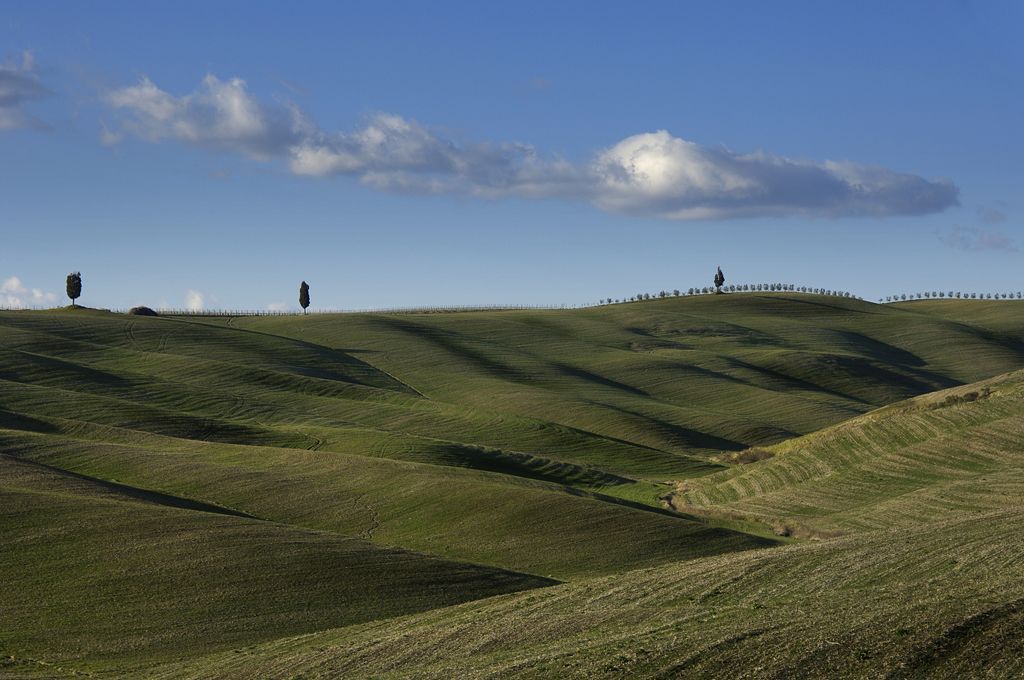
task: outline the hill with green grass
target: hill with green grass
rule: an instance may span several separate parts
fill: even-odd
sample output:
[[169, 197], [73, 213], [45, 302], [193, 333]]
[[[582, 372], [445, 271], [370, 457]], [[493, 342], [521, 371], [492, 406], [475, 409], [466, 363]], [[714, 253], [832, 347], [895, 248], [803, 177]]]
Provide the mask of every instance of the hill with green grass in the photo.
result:
[[766, 459], [698, 479], [681, 481], [672, 505], [686, 511], [733, 516], [765, 522], [786, 532], [841, 533], [895, 527], [909, 527], [972, 513], [998, 510], [1024, 500], [1024, 370], [962, 387], [948, 389], [889, 406], [833, 427], [765, 449]]
[[[142, 317], [87, 310], [0, 312], [0, 524], [8, 548], [0, 557], [0, 582], [18, 584], [0, 595], [0, 674], [34, 676], [79, 672], [204, 677], [487, 674], [702, 674], [747, 662], [754, 677], [790, 672], [813, 650], [812, 676], [861, 649], [858, 669], [924, 669], [922, 646], [957, 624], [955, 612], [992, 618], [985, 606], [1010, 607], [974, 634], [952, 634], [964, 655], [1021, 625], [1010, 574], [982, 578], [982, 553], [962, 554], [964, 544], [991, 544], [1013, 565], [1021, 548], [1005, 526], [1020, 520], [1021, 440], [1024, 352], [1024, 303], [942, 300], [881, 306], [850, 299], [785, 293], [679, 298], [585, 309], [246, 317]], [[867, 632], [887, 615], [909, 631], [896, 641]], [[829, 651], [794, 637], [830, 620]], [[777, 650], [761, 667], [751, 660], [753, 640]], [[932, 588], [958, 593], [944, 610]], [[848, 620], [859, 596], [873, 602]]]
[[1018, 678], [1024, 671], [1024, 580], [1019, 576], [1024, 559], [1021, 510], [1007, 510], [914, 527], [683, 562], [485, 600], [396, 619], [274, 641], [239, 650], [154, 668], [153, 678], [302, 678], [360, 677], [371, 678], [595, 677], [712, 678]]

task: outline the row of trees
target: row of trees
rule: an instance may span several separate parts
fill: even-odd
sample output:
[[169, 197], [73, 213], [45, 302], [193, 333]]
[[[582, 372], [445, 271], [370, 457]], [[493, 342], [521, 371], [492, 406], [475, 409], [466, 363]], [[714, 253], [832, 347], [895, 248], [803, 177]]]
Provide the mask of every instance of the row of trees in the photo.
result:
[[954, 299], [1024, 299], [1024, 292], [1020, 291], [1016, 292], [998, 293], [970, 293], [955, 291], [935, 291], [927, 292], [894, 295], [883, 298], [879, 298], [878, 303], [889, 302], [894, 302], [919, 299], [941, 299], [945, 298]]
[[806, 287], [793, 284], [773, 283], [765, 283], [763, 284], [740, 284], [716, 287], [691, 288], [684, 292], [677, 289], [670, 291], [663, 290], [654, 294], [648, 293], [641, 293], [633, 296], [622, 298], [608, 298], [600, 300], [600, 304], [609, 304], [640, 301], [660, 298], [741, 292], [795, 292], [861, 299], [849, 292], [831, 289]]
[[[878, 299], [878, 303], [887, 303], [927, 299], [1024, 300], [1024, 291], [998, 293], [1000, 292], [986, 293], [951, 291], [929, 291], [924, 292], [897, 294]], [[721, 292], [795, 292], [862, 299], [848, 291], [798, 286], [791, 284], [774, 283], [772, 284], [751, 284], [722, 286]], [[691, 288], [686, 291], [675, 290], [671, 291], [664, 290], [654, 294], [643, 293], [623, 298], [608, 298], [600, 300], [600, 304], [609, 304], [640, 301], [661, 298], [713, 294], [719, 291], [714, 287], [705, 287], [701, 288]]]

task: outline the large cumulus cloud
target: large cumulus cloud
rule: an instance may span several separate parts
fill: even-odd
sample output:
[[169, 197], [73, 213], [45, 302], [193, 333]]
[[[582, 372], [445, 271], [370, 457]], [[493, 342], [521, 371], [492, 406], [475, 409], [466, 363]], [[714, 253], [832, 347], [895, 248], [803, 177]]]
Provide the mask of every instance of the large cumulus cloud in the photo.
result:
[[796, 160], [761, 152], [742, 154], [722, 148], [705, 147], [673, 136], [663, 131], [634, 135], [599, 153], [592, 167], [597, 184], [593, 200], [605, 210], [637, 214], [650, 214], [673, 219], [714, 219], [744, 217], [797, 215], [834, 217], [851, 216], [921, 215], [940, 211], [957, 203], [957, 188], [948, 181], [930, 181], [923, 178], [878, 167], [845, 162]]

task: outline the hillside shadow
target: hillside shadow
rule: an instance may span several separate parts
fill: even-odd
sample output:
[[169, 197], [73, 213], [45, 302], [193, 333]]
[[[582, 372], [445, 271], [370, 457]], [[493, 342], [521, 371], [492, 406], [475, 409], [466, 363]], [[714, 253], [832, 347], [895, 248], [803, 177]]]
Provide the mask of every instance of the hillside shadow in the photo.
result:
[[390, 330], [395, 330], [410, 336], [419, 338], [450, 354], [464, 359], [485, 373], [497, 378], [522, 383], [528, 383], [536, 380], [537, 376], [495, 359], [469, 346], [455, 333], [417, 324], [403, 319], [388, 317], [374, 319], [375, 323]]
[[830, 395], [844, 400], [871, 405], [862, 399], [831, 388], [796, 377], [778, 370], [753, 364], [734, 357], [729, 357], [725, 359], [733, 366], [747, 370], [781, 384], [781, 389], [767, 385], [760, 385], [753, 382], [749, 383], [759, 388], [774, 391], [783, 391], [787, 389], [793, 389]]
[[[816, 307], [832, 310], [848, 314], [879, 314], [883, 312], [876, 311], [869, 308], [855, 309], [850, 306], [844, 306], [832, 304], [816, 300], [812, 300], [794, 297], [785, 297], [786, 301], [801, 305]], [[846, 298], [852, 301], [856, 301], [852, 298]]]
[[56, 426], [48, 422], [29, 416], [4, 409], [0, 409], [0, 429], [19, 430], [40, 433], [54, 433], [59, 430]]
[[18, 350], [12, 350], [19, 363], [5, 366], [0, 365], [0, 379], [31, 384], [36, 383], [43, 374], [50, 382], [56, 377], [60, 378], [62, 385], [69, 387], [75, 384], [83, 384], [102, 387], [125, 388], [133, 384], [130, 380], [115, 374], [56, 357]]
[[681, 442], [686, 447], [698, 449], [707, 449], [725, 451], [738, 451], [748, 448], [747, 444], [721, 437], [656, 418], [652, 416], [620, 406], [601, 402], [590, 402], [608, 409], [638, 419], [643, 422], [644, 426], [670, 440]]
[[634, 386], [623, 383], [617, 381], [586, 370], [581, 368], [562, 363], [552, 362], [550, 365], [563, 375], [583, 380], [590, 383], [627, 392], [637, 396], [641, 396], [646, 397], [650, 395], [647, 392]]
[[722, 381], [745, 386], [757, 386], [750, 381], [743, 378], [693, 364], [685, 364], [682, 363], [674, 365], [674, 369], [687, 373], [691, 373], [702, 378], [706, 378], [715, 381]]
[[591, 487], [614, 486], [633, 483], [634, 480], [600, 470], [526, 454], [476, 446], [452, 443], [433, 446], [429, 450], [435, 460], [442, 464], [554, 483], [562, 485]]
[[[878, 406], [894, 398], [898, 399], [959, 385], [959, 381], [935, 372], [913, 367], [906, 367], [907, 374], [899, 372], [900, 364], [885, 366], [871, 358], [834, 354], [812, 354], [799, 357], [806, 365], [801, 372], [820, 376], [819, 382], [813, 382], [779, 369], [756, 365], [734, 358], [729, 359], [730, 363], [762, 375], [779, 383], [779, 389], [764, 387], [778, 391], [788, 389], [798, 389], [819, 393], [870, 406]], [[880, 401], [877, 397], [864, 398], [828, 385], [825, 381], [833, 383], [844, 380], [875, 388], [885, 387], [896, 393]]]
[[926, 362], [916, 354], [882, 341], [854, 331], [841, 331], [834, 331], [843, 346], [862, 356], [891, 364], [899, 364], [907, 366], [920, 367], [925, 366]]
[[628, 327], [625, 330], [645, 338], [673, 344], [675, 349], [695, 349], [694, 345], [680, 343], [677, 338], [685, 339], [689, 338], [703, 341], [721, 339], [725, 339], [748, 345], [769, 346], [779, 345], [782, 341], [777, 337], [754, 328], [730, 322], [718, 320], [693, 320], [690, 326], [672, 326], [662, 323], [652, 328]]
[[110, 481], [78, 473], [32, 460], [4, 454], [0, 454], [0, 458], [5, 458], [21, 464], [39, 469], [57, 476], [75, 480], [127, 499], [179, 509], [196, 511], [230, 516], [248, 519], [260, 519], [247, 513], [203, 502]]
[[[195, 325], [211, 328], [226, 335], [212, 335], [207, 341], [222, 342], [229, 348], [238, 350], [236, 333], [240, 333], [272, 339], [280, 347], [269, 347], [250, 344], [243, 349], [260, 359], [259, 365], [266, 369], [292, 373], [303, 376], [422, 396], [416, 389], [357, 357], [351, 356], [353, 352], [371, 354], [377, 350], [359, 349], [355, 350], [334, 348], [308, 341], [250, 328], [225, 327], [200, 321], [175, 319], [171, 322]], [[296, 353], [293, 348], [300, 348], [308, 353], [305, 358]], [[290, 357], [288, 361], [281, 361], [284, 356]]]
[[993, 331], [986, 328], [954, 322], [959, 328], [964, 329], [979, 339], [1002, 347], [1024, 358], [1024, 338], [1015, 335]]

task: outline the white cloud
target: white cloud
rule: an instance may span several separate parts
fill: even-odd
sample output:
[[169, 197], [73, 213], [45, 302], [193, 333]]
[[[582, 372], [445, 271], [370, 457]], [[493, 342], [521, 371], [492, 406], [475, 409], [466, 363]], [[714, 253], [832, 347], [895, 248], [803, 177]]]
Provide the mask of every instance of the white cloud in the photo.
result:
[[185, 297], [185, 308], [189, 311], [202, 311], [204, 308], [204, 304], [205, 300], [202, 292], [194, 290], [187, 290]]
[[[106, 98], [109, 105], [128, 114], [122, 121], [123, 131], [151, 141], [171, 139], [196, 145], [237, 152], [263, 161], [284, 153], [299, 140], [296, 131], [302, 123], [294, 119], [289, 110], [264, 107], [247, 92], [245, 80], [237, 79], [222, 81], [213, 75], [207, 75], [196, 92], [180, 97], [176, 97], [160, 89], [146, 77], [137, 84], [111, 91]], [[122, 133], [104, 128], [103, 137], [107, 143], [116, 143]]]
[[267, 304], [267, 310], [272, 311], [279, 312], [288, 310], [288, 304], [281, 302], [275, 302]]
[[933, 181], [876, 167], [844, 162], [795, 160], [762, 152], [740, 154], [727, 149], [706, 147], [672, 136], [665, 130], [632, 136], [598, 154], [592, 169], [599, 186], [593, 201], [607, 211], [685, 220], [797, 215], [819, 217], [909, 215], [925, 214], [940, 211], [956, 203], [957, 187], [946, 181]]
[[22, 54], [20, 63], [12, 62], [0, 63], [0, 131], [28, 127], [43, 129], [48, 127], [45, 123], [25, 113], [24, 107], [28, 102], [49, 96], [52, 92], [39, 81], [35, 60], [31, 52], [26, 51]]
[[396, 115], [380, 114], [373, 117], [365, 127], [350, 134], [327, 135], [322, 133], [315, 134], [291, 150], [291, 168], [295, 173], [309, 175], [352, 174], [374, 171], [402, 170], [411, 171], [422, 170], [448, 172], [456, 170], [459, 163], [458, 150], [451, 144], [439, 139], [419, 124]]
[[19, 309], [33, 307], [53, 305], [57, 300], [56, 294], [44, 291], [38, 288], [27, 288], [17, 276], [12, 276], [0, 282], [0, 306]]
[[935, 181], [874, 166], [846, 162], [798, 160], [763, 152], [739, 153], [724, 148], [703, 146], [674, 136], [664, 130], [632, 136], [594, 154], [590, 161], [579, 163], [542, 155], [529, 145], [517, 143], [457, 143], [412, 120], [393, 114], [377, 114], [353, 132], [328, 133], [295, 106], [267, 106], [251, 95], [242, 79], [223, 81], [209, 74], [195, 92], [178, 97], [161, 90], [149, 80], [109, 93], [108, 102], [123, 114], [121, 129], [103, 133], [109, 141], [125, 133], [153, 141], [168, 139], [240, 153], [259, 160], [282, 159], [294, 174], [306, 176], [351, 175], [370, 188], [388, 192], [465, 194], [484, 197], [558, 198], [590, 201], [605, 211], [682, 220], [778, 216], [824, 217], [918, 215], [938, 212], [957, 203], [958, 188], [947, 180]]
[[105, 146], [114, 146], [120, 143], [124, 137], [122, 133], [109, 129], [105, 122], [101, 121], [100, 123], [101, 127], [100, 138], [101, 143]]

